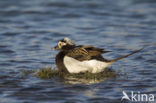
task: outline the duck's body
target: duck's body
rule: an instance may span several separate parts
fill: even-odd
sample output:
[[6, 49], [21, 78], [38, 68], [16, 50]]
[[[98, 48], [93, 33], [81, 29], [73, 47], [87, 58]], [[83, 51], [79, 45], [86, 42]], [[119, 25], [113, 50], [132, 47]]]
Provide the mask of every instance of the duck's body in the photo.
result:
[[109, 66], [108, 65], [111, 63], [100, 61], [95, 59], [80, 61], [71, 57], [67, 56], [66, 57], [65, 55], [64, 60], [63, 62], [65, 66], [69, 73], [78, 73], [83, 72], [98, 73], [104, 71], [105, 68]]
[[108, 66], [116, 61], [120, 60], [120, 59], [128, 57], [128, 56], [140, 51], [142, 49], [138, 50], [137, 50], [129, 54], [112, 60], [108, 60], [102, 57], [102, 54], [105, 53], [110, 52], [108, 51], [103, 50], [105, 49], [98, 48], [91, 46], [75, 46], [75, 44], [68, 38], [66, 38], [58, 42], [58, 44], [55, 48], [55, 49], [59, 49], [60, 51], [56, 56], [55, 61], [56, 59], [56, 65], [57, 67], [61, 72], [76, 73], [84, 72], [97, 73], [104, 71], [107, 66], [108, 68]]
[[110, 63], [104, 58], [103, 58], [101, 54], [103, 53], [110, 52], [108, 51], [104, 51], [103, 49], [97, 48], [90, 46], [75, 46], [75, 47], [71, 49], [65, 50], [60, 51], [56, 56], [56, 64], [60, 71], [64, 72], [75, 73], [86, 72], [97, 73], [103, 71], [105, 67], [106, 68]]

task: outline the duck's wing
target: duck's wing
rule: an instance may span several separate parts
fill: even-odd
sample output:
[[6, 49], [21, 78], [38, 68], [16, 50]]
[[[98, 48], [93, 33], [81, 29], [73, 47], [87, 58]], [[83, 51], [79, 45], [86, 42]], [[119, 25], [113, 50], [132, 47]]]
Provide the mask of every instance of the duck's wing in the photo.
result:
[[69, 56], [80, 61], [87, 60], [95, 59], [102, 60], [107, 60], [105, 59], [101, 56], [102, 53], [106, 53], [111, 51], [105, 51], [105, 50], [100, 48], [96, 48], [92, 46], [78, 46], [76, 47], [75, 48], [68, 51], [67, 56]]
[[89, 55], [94, 56], [100, 55], [104, 53], [110, 52], [112, 51], [107, 51], [101, 48], [97, 48], [92, 46], [82, 46], [84, 47], [80, 47], [84, 49], [88, 52]]

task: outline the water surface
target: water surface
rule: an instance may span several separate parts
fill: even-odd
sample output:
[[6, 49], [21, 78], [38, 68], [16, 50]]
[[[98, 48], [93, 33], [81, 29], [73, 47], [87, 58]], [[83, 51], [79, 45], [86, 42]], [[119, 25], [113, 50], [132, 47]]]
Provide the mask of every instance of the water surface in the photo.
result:
[[[138, 91], [149, 94], [156, 94], [156, 41], [156, 0], [78, 0], [28, 0], [1, 0], [0, 3], [0, 103], [54, 103], [108, 103], [120, 103], [123, 90], [128, 92], [133, 91]], [[57, 52], [55, 51], [51, 51], [51, 47], [56, 46], [57, 41], [67, 36], [80, 45], [93, 45], [97, 47], [106, 48], [107, 50], [111, 50], [114, 52], [104, 55], [106, 58], [111, 59], [130, 52], [131, 51], [145, 46], [145, 49], [139, 53], [116, 63], [112, 65], [112, 69], [119, 71], [125, 75], [115, 78], [111, 78], [98, 82], [92, 80], [90, 84], [70, 82], [57, 78], [44, 80], [36, 77], [32, 74], [22, 77], [22, 70], [37, 70], [44, 66], [49, 66], [56, 67], [55, 64], [54, 58]]]

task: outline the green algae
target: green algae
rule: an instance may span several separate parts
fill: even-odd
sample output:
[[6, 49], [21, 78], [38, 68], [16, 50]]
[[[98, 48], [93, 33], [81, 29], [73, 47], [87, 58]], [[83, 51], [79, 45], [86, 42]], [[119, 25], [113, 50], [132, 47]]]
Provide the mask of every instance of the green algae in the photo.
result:
[[23, 78], [30, 74], [32, 74], [36, 72], [36, 70], [22, 70], [21, 73], [22, 71], [22, 75], [21, 75]]
[[37, 73], [36, 71], [35, 76], [46, 79], [56, 77], [64, 77], [65, 73], [61, 72], [60, 72], [56, 69], [49, 67], [45, 67], [41, 68]]
[[71, 78], [86, 79], [94, 79], [98, 80], [111, 77], [115, 77], [117, 76], [115, 72], [116, 71], [114, 71], [111, 69], [106, 69], [105, 71], [98, 73], [88, 73], [90, 72], [82, 73], [75, 73], [77, 74], [59, 72], [58, 70], [51, 67], [45, 67], [41, 68], [37, 73], [36, 71], [35, 76], [45, 79], [53, 78], [54, 77], [67, 78]]
[[58, 71], [58, 69], [53, 68], [49, 66], [47, 67], [43, 67], [37, 70], [36, 69], [34, 70], [23, 70], [22, 73], [22, 77], [25, 77], [30, 74], [34, 74], [33, 75], [42, 79], [51, 79], [56, 77], [61, 78], [67, 80], [89, 80], [87, 81], [92, 80], [103, 80], [107, 78], [114, 78], [119, 75], [117, 74], [119, 73], [117, 73], [110, 68], [105, 70], [105, 71], [98, 73], [91, 73], [87, 72], [83, 73], [74, 73], [76, 74], [72, 73], [74, 74], [70, 73], [66, 73]]

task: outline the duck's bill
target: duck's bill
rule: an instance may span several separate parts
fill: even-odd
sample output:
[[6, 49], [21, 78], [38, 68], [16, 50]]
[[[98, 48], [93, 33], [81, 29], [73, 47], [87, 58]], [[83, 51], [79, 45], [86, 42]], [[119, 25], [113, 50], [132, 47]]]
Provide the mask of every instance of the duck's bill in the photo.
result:
[[50, 49], [54, 50], [59, 50], [59, 48], [60, 47], [56, 46]]
[[104, 53], [111, 52], [113, 51], [103, 51]]

